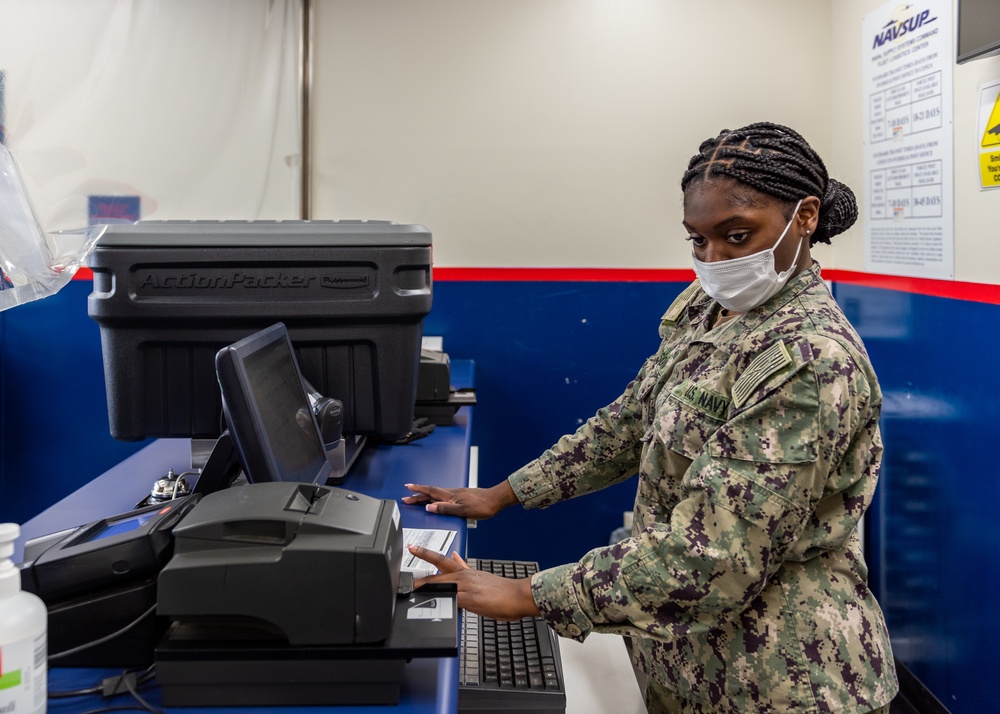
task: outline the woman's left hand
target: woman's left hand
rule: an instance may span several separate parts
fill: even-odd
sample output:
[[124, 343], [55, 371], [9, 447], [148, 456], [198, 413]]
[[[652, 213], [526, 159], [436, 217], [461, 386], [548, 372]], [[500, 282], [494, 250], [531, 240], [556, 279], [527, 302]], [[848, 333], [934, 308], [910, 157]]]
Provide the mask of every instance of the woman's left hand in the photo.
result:
[[462, 558], [456, 553], [449, 558], [419, 546], [410, 545], [408, 550], [415, 556], [437, 567], [441, 574], [419, 579], [413, 584], [415, 589], [427, 583], [454, 582], [458, 588], [458, 606], [484, 616], [499, 620], [514, 620], [541, 615], [531, 594], [530, 578], [516, 579], [505, 578], [469, 568]]

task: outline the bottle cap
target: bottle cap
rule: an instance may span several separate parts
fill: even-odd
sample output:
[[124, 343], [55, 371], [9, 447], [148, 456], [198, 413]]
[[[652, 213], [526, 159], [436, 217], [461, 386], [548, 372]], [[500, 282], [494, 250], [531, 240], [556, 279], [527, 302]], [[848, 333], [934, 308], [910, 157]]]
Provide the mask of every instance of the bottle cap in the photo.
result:
[[0, 559], [9, 558], [13, 557], [14, 547], [14, 542], [20, 535], [20, 528], [18, 524], [12, 523], [0, 523]]
[[14, 566], [10, 559], [14, 552], [13, 544], [20, 534], [20, 527], [16, 524], [4, 523], [0, 525], [0, 598], [15, 594], [21, 589], [20, 571]]

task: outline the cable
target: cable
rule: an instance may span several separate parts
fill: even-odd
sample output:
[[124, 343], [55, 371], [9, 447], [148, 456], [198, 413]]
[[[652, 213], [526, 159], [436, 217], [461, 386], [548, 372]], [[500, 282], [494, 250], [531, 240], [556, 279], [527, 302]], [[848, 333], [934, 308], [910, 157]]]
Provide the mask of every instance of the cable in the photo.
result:
[[74, 697], [97, 693], [102, 691], [102, 687], [99, 685], [85, 689], [68, 691], [53, 691], [49, 690], [47, 693], [48, 698], [53, 699]]
[[139, 617], [117, 631], [106, 636], [59, 653], [49, 655], [47, 660], [52, 661], [66, 657], [105, 643], [116, 638], [140, 624], [141, 622], [154, 613], [156, 609], [155, 603]]
[[155, 662], [141, 672], [136, 672], [136, 683], [139, 685], [145, 684], [155, 678]]
[[124, 680], [132, 678], [137, 686], [144, 685], [154, 678], [155, 663], [141, 671], [127, 670], [116, 676], [103, 679], [100, 684], [84, 689], [64, 691], [58, 691], [48, 690], [47, 696], [53, 699], [83, 696], [98, 693], [107, 698], [129, 691], [128, 687]]
[[166, 714], [163, 710], [151, 705], [139, 694], [135, 685], [126, 678], [123, 682], [130, 694], [142, 705], [145, 710], [154, 714]]
[[90, 714], [101, 712], [125, 710], [139, 710], [149, 712], [153, 714], [166, 714], [163, 710], [150, 704], [138, 692], [138, 687], [151, 681], [155, 676], [155, 663], [142, 671], [125, 670], [118, 675], [104, 679], [99, 686], [79, 690], [62, 692], [49, 692], [48, 697], [53, 698], [62, 698], [100, 693], [105, 698], [115, 697], [127, 693], [137, 701], [139, 706], [121, 704], [90, 710]]

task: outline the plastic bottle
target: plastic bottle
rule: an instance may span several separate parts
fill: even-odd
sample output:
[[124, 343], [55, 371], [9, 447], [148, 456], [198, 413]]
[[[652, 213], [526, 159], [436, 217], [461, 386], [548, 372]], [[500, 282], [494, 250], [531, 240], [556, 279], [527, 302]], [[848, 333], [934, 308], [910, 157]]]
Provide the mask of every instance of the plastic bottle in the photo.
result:
[[633, 511], [627, 511], [623, 513], [623, 525], [613, 530], [609, 538], [609, 545], [613, 545], [631, 536], [633, 520]]
[[41, 599], [32, 594], [21, 591], [20, 571], [12, 563], [13, 543], [20, 535], [20, 526], [10, 523], [0, 524], [0, 714], [41, 714], [46, 711], [47, 685], [46, 681], [47, 669], [47, 609]]

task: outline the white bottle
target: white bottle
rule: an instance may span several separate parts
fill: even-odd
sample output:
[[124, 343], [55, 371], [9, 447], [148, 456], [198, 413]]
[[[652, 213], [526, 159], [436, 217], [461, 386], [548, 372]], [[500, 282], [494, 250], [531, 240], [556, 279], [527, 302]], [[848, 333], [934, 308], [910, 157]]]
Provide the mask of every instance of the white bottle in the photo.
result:
[[10, 523], [0, 524], [0, 714], [43, 714], [46, 710], [47, 686], [46, 682], [47, 670], [47, 609], [41, 599], [32, 594], [21, 591], [20, 571], [12, 563], [13, 543], [20, 535], [20, 526]]

